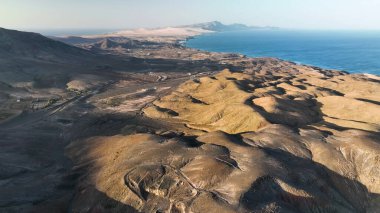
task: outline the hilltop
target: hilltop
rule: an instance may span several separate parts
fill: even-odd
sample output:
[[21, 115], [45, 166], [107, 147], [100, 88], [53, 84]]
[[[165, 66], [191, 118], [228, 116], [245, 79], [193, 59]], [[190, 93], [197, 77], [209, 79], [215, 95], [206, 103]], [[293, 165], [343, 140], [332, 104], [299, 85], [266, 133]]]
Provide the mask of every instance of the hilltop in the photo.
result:
[[[64, 88], [69, 81], [79, 75], [86, 74], [95, 73], [105, 69], [111, 74], [110, 69], [122, 69], [128, 65], [130, 58], [123, 58], [111, 57], [66, 43], [46, 37], [37, 33], [17, 31], [0, 28], [0, 81], [13, 85], [19, 85], [21, 88], [28, 84], [28, 88], [44, 87], [49, 88], [49, 87]], [[137, 59], [134, 64], [139, 63]]]
[[0, 28], [0, 57], [3, 59], [7, 58], [28, 59], [36, 59], [54, 62], [60, 62], [64, 60], [73, 62], [77, 62], [79, 60], [84, 60], [88, 57], [93, 57], [94, 55], [92, 53], [76, 47], [71, 46], [55, 40], [50, 39], [41, 35], [41, 34], [11, 30]]
[[248, 26], [243, 24], [239, 24], [235, 23], [236, 24], [231, 24], [227, 25], [222, 23], [218, 21], [214, 21], [210, 22], [202, 23], [190, 25], [183, 26], [185, 27], [200, 28], [206, 30], [217, 32], [230, 31], [253, 30], [251, 29], [278, 29], [275, 27], [264, 27], [252, 26]]

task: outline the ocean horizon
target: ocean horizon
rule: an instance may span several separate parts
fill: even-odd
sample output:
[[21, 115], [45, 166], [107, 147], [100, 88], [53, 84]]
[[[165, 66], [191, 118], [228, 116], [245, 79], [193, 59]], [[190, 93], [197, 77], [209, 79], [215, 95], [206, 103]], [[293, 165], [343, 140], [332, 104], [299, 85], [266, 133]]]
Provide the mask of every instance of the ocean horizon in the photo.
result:
[[326, 69], [332, 69], [346, 71], [352, 73], [367, 73], [380, 75], [380, 31], [353, 31], [343, 30], [339, 31], [315, 30], [250, 30], [248, 31], [240, 31], [220, 32], [204, 34], [190, 39], [185, 43], [187, 47], [214, 52], [239, 53], [251, 57], [272, 57], [290, 61], [301, 64], [320, 67]]

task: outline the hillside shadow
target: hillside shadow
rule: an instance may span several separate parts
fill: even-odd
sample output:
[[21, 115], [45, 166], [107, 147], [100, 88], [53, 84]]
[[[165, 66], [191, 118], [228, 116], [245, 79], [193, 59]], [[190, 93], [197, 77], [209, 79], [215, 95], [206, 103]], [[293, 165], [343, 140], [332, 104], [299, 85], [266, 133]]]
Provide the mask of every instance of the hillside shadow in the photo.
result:
[[98, 190], [94, 187], [86, 188], [86, 191], [84, 195], [82, 193], [79, 199], [74, 198], [71, 204], [72, 209], [69, 209], [70, 212], [78, 212], [99, 213], [112, 213], [116, 212], [131, 213], [135, 213], [140, 212], [131, 206], [115, 200], [111, 198], [104, 193]]
[[310, 124], [319, 123], [317, 122], [323, 121], [323, 116], [319, 106], [316, 100], [312, 99], [304, 100], [295, 100], [287, 98], [276, 98], [273, 105], [280, 110], [283, 110], [280, 112], [268, 112], [265, 108], [254, 103], [254, 101], [257, 97], [253, 96], [246, 100], [244, 104], [249, 106], [271, 123], [274, 124], [280, 124], [285, 125], [289, 127], [296, 128], [304, 127]]
[[[288, 168], [288, 173], [286, 176], [276, 175], [259, 177], [256, 181], [252, 183], [251, 187], [241, 198], [241, 205], [252, 211], [258, 211], [271, 203], [275, 203], [279, 212], [287, 211], [296, 212], [366, 212], [373, 205], [377, 205], [376, 200], [380, 198], [380, 194], [370, 193], [364, 185], [357, 181], [343, 176], [329, 169], [325, 166], [308, 159], [301, 158], [287, 152], [278, 149], [262, 148], [266, 153], [280, 162]], [[284, 182], [291, 187], [304, 190], [307, 194], [301, 195], [289, 189], [286, 191], [280, 182]], [[330, 205], [332, 200], [334, 205]]]
[[[357, 181], [341, 175], [329, 169], [325, 166], [309, 159], [301, 158], [283, 150], [261, 147], [261, 149], [270, 157], [279, 162], [285, 173], [276, 173], [275, 169], [267, 172], [271, 175], [266, 175], [259, 178], [252, 183], [250, 189], [245, 193], [241, 195], [240, 206], [235, 208], [242, 210], [243, 209], [253, 212], [259, 212], [267, 208], [273, 207], [274, 212], [367, 212], [369, 208], [376, 209], [376, 199], [380, 199], [380, 195], [369, 192], [366, 186]], [[100, 172], [96, 166], [90, 164], [80, 170], [81, 175], [78, 179], [78, 186], [70, 208], [75, 211], [88, 209], [83, 212], [137, 212], [134, 208], [106, 195], [106, 193], [98, 191], [95, 187], [92, 182], [86, 182], [86, 176], [90, 173]], [[182, 143], [189, 149], [195, 149], [200, 148], [193, 143], [198, 143], [195, 138], [190, 138], [184, 137], [181, 139], [189, 143]], [[230, 135], [229, 139], [238, 143], [241, 139], [240, 135]], [[211, 171], [214, 168], [204, 168]], [[248, 150], [250, 146], [245, 146]], [[124, 172], [127, 174], [128, 170]]]
[[82, 194], [81, 198], [87, 198], [85, 199], [76, 199], [77, 197], [75, 195], [67, 196], [57, 200], [51, 200], [39, 203], [32, 206], [27, 212], [32, 213], [63, 213], [72, 212], [95, 213], [113, 213], [117, 212], [130, 213], [135, 213], [140, 212], [131, 206], [120, 202], [108, 197], [106, 194], [98, 190], [94, 187], [90, 188], [87, 188], [84, 197]]
[[[347, 127], [341, 126], [337, 124], [324, 120], [323, 117], [327, 117], [329, 118], [336, 119], [344, 121], [354, 122], [363, 124], [367, 124], [366, 122], [354, 120], [347, 119], [343, 119], [329, 116], [325, 114], [322, 112], [322, 108], [323, 104], [319, 102], [316, 101], [316, 105], [315, 108], [317, 111], [321, 120], [320, 121], [318, 124], [324, 125], [329, 128], [332, 129], [340, 131], [353, 130], [357, 130], [370, 133], [378, 136], [379, 132], [372, 131], [370, 130], [360, 129], [352, 127]], [[309, 125], [308, 128], [311, 128]], [[337, 104], [339, 104], [338, 102]]]

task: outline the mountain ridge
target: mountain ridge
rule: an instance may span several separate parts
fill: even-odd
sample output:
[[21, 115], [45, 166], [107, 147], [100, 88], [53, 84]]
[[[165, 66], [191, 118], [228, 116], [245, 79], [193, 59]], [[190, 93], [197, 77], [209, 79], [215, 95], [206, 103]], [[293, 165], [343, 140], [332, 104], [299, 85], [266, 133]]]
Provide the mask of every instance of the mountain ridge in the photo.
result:
[[190, 25], [185, 25], [181, 27], [189, 27], [200, 28], [205, 30], [216, 31], [214, 32], [231, 31], [249, 30], [252, 29], [279, 29], [276, 27], [272, 27], [268, 26], [264, 27], [254, 26], [250, 26], [243, 24], [237, 23], [229, 24], [225, 24], [219, 21], [210, 21], [212, 22], [207, 22]]
[[66, 44], [46, 37], [38, 33], [26, 32], [14, 30], [4, 29], [6, 28], [0, 28], [0, 56], [10, 58], [27, 57], [44, 59], [48, 56], [50, 60], [54, 60], [65, 58], [70, 58], [70, 60], [78, 60], [77, 56], [94, 56], [94, 54], [90, 52], [77, 47]]

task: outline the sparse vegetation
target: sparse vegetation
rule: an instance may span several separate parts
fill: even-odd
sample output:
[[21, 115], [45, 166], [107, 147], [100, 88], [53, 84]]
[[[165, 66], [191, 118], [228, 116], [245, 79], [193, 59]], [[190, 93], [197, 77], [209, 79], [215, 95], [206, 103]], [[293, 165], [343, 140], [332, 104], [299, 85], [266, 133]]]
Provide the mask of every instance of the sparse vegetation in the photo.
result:
[[2, 111], [0, 109], [0, 122], [3, 120], [5, 120], [15, 114], [13, 113]]
[[16, 106], [15, 109], [0, 108], [0, 122], [11, 118], [12, 117], [17, 115], [21, 113], [21, 110], [17, 109], [16, 110]]
[[106, 101], [106, 105], [113, 107], [116, 107], [122, 104], [124, 100], [123, 98], [118, 97], [114, 97]]
[[59, 100], [57, 99], [49, 99], [47, 103], [46, 107], [48, 107], [54, 104]]

